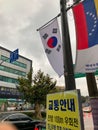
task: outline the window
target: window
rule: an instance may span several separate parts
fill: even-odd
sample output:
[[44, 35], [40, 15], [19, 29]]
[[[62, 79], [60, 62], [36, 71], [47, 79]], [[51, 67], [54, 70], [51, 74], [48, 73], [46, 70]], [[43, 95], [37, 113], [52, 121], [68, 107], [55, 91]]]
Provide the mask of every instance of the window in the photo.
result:
[[28, 117], [29, 116], [23, 115], [19, 115], [20, 120], [23, 121], [31, 121], [33, 120]]
[[[10, 64], [13, 64], [20, 67], [25, 68], [27, 68], [27, 65], [18, 61], [15, 61]], [[6, 61], [4, 62], [8, 62], [11, 63], [10, 62], [9, 58], [2, 55], [1, 56], [1, 60]]]
[[18, 121], [19, 119], [18, 115], [13, 115], [9, 116], [9, 117], [4, 120], [6, 121]]
[[12, 83], [17, 83], [18, 85], [18, 80], [13, 78], [2, 76], [0, 74], [0, 81], [2, 81]]
[[0, 65], [0, 70], [11, 73], [22, 76], [26, 77], [24, 76], [26, 76], [26, 72], [21, 71], [7, 67], [2, 65], [1, 67]]

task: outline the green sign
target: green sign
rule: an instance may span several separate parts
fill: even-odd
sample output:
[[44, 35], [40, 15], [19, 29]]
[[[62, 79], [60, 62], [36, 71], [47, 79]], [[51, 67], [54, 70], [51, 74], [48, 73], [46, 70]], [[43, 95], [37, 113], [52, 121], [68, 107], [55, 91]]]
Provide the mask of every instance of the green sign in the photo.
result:
[[[75, 73], [74, 77], [77, 78], [81, 78], [86, 76], [86, 74], [84, 73]], [[98, 70], [93, 74], [98, 75]]]

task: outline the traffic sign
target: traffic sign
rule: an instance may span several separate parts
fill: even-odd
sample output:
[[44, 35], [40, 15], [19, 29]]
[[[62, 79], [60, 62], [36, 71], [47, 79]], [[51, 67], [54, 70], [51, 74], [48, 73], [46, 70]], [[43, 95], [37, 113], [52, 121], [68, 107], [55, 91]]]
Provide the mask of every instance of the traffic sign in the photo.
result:
[[19, 58], [19, 50], [18, 49], [14, 50], [14, 51], [10, 53], [10, 63], [14, 62], [15, 61]]

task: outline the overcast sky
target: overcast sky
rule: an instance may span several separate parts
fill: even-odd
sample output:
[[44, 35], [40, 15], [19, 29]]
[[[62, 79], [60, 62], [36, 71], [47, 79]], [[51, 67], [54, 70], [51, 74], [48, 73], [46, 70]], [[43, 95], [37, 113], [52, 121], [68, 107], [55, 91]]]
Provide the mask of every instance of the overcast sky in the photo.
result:
[[[57, 80], [57, 85], [63, 86], [65, 85], [63, 75], [60, 79], [58, 76], [54, 71], [49, 63], [49, 62], [44, 51], [44, 50], [40, 37], [39, 32], [36, 31], [36, 28], [37, 29], [59, 14], [60, 12], [60, 0], [0, 0], [0, 46], [4, 47], [12, 51], [16, 49], [17, 48], [19, 48], [19, 54], [24, 56], [32, 60], [33, 62], [33, 69], [35, 74], [40, 68], [45, 74], [49, 74], [50, 76], [51, 77]], [[76, 79], [76, 87], [81, 90], [82, 95], [87, 95], [87, 87], [85, 78], [80, 78], [82, 79]], [[71, 35], [72, 49], [73, 59], [75, 59], [75, 47], [76, 49], [75, 43], [76, 45], [75, 38], [72, 36]], [[73, 20], [71, 14], [71, 12], [69, 12], [69, 24], [72, 32], [73, 34], [73, 23], [72, 25]], [[60, 21], [60, 18], [58, 18], [58, 21]]]

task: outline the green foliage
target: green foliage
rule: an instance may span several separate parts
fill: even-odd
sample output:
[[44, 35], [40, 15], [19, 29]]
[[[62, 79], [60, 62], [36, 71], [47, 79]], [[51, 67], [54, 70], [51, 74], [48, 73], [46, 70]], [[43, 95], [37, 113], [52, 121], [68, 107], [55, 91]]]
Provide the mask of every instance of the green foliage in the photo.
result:
[[35, 75], [33, 80], [34, 84], [34, 89], [33, 87], [34, 91], [34, 101], [38, 100], [36, 101], [40, 102], [40, 100], [43, 105], [43, 101], [47, 100], [46, 99], [46, 96], [47, 94], [52, 92], [55, 91], [56, 87], [55, 89], [56, 82], [57, 81], [53, 82], [51, 77], [50, 79], [50, 77], [47, 73], [47, 75], [44, 75], [43, 71], [42, 73], [40, 69], [36, 75]]
[[27, 78], [19, 77], [18, 79], [19, 83], [18, 90], [23, 94], [22, 98], [25, 99], [27, 100], [25, 101], [32, 102], [31, 95], [32, 97], [32, 92], [31, 94], [32, 90], [32, 85], [31, 87], [32, 83], [32, 68], [28, 74], [27, 73]]
[[50, 77], [47, 73], [46, 76], [43, 72], [42, 73], [40, 69], [37, 73], [37, 75], [36, 73], [33, 79], [32, 78], [32, 70], [29, 70], [31, 71], [27, 74], [27, 78], [22, 78], [24, 77], [18, 78], [19, 82], [19, 91], [23, 93], [23, 98], [27, 100], [26, 101], [30, 102], [31, 103], [39, 102], [37, 103], [41, 104], [45, 104], [46, 100], [46, 95], [49, 93], [51, 93], [56, 91], [56, 86], [55, 88], [56, 84], [56, 81], [51, 81], [54, 79], [50, 78]]

